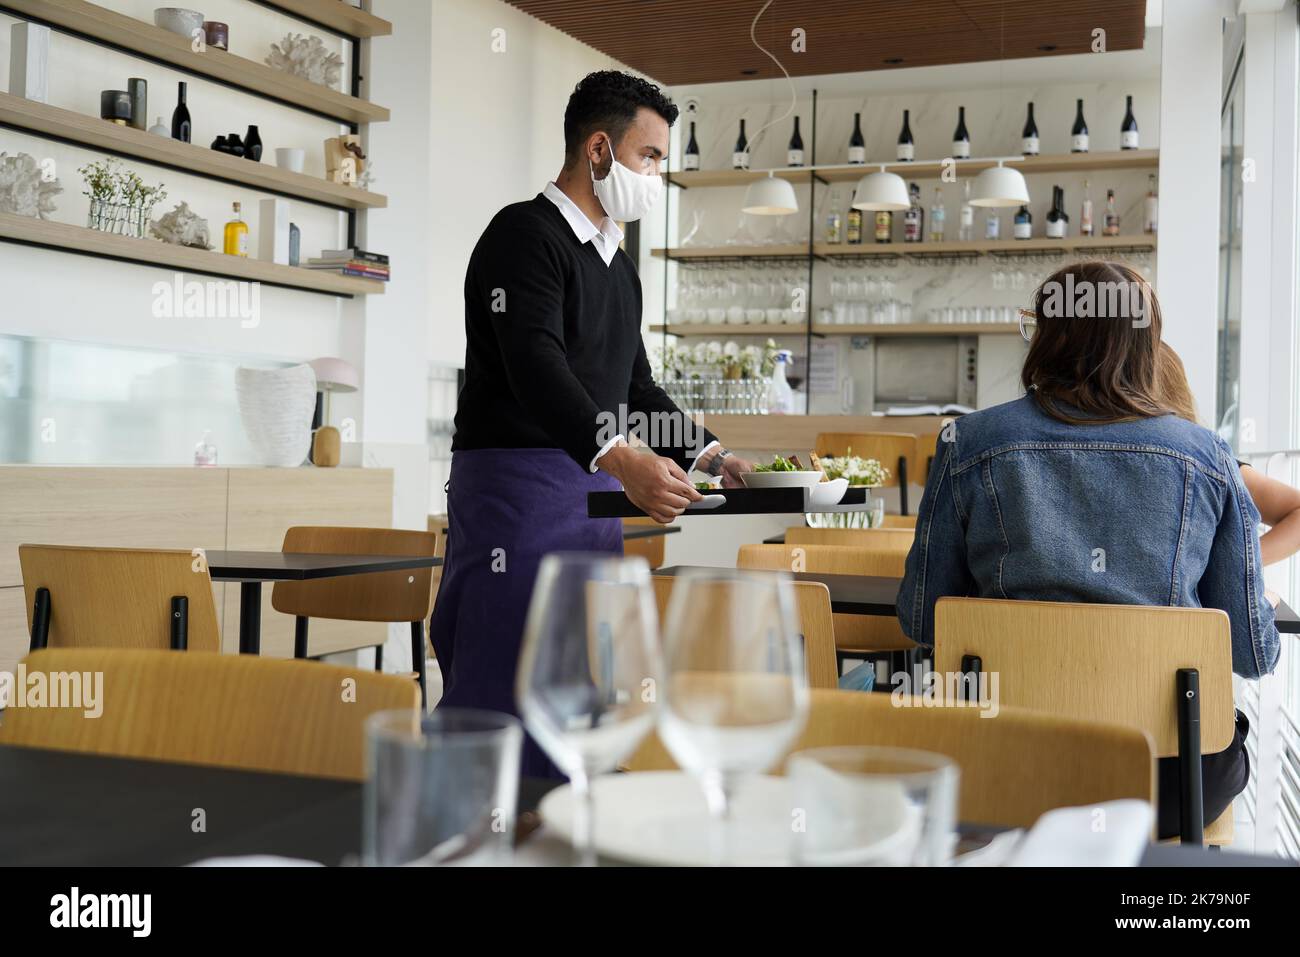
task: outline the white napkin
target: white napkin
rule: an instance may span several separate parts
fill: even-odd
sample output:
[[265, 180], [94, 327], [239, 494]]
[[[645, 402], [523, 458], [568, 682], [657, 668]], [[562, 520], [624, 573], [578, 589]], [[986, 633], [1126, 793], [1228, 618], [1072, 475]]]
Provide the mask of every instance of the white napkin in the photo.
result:
[[1089, 806], [1057, 809], [1047, 812], [1038, 819], [1007, 862], [1008, 866], [1137, 866], [1151, 838], [1154, 816], [1150, 803], [1138, 800], [1121, 800]]

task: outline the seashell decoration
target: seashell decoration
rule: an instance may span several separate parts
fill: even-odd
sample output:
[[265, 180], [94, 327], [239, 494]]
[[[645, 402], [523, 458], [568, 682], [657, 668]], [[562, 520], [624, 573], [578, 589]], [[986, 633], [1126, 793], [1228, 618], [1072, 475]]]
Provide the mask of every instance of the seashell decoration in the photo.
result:
[[207, 221], [193, 212], [186, 203], [182, 202], [176, 208], [150, 224], [150, 231], [154, 237], [166, 243], [207, 250], [213, 250], [210, 240], [210, 229]]
[[53, 197], [64, 191], [53, 173], [53, 165], [39, 162], [31, 155], [22, 152], [13, 157], [0, 151], [0, 212], [45, 219], [55, 211]]
[[265, 63], [275, 69], [336, 90], [340, 88], [343, 59], [336, 53], [329, 51], [319, 37], [296, 34], [291, 32], [280, 43], [272, 45], [270, 55], [265, 59]]

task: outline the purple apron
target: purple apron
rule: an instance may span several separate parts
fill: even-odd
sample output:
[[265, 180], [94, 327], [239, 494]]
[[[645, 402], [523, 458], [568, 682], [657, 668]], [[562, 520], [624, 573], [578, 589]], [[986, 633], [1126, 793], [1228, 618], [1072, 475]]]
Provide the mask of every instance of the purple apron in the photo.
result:
[[[453, 454], [448, 497], [449, 532], [446, 558], [430, 626], [430, 638], [443, 678], [443, 694], [438, 706], [483, 708], [517, 714], [515, 680], [525, 619], [540, 561], [546, 554], [559, 551], [609, 552], [623, 554], [622, 523], [617, 519], [588, 519], [586, 493], [621, 489], [619, 483], [605, 472], [589, 473], [559, 449], [459, 450]], [[563, 777], [530, 737], [525, 740], [522, 772], [525, 776]]]

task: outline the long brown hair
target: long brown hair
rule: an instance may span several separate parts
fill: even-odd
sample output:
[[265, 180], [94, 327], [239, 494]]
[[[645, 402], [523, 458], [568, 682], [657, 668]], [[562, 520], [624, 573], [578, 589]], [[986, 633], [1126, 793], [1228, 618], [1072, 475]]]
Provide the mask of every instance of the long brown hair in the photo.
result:
[[1159, 346], [1157, 358], [1157, 384], [1161, 399], [1173, 414], [1194, 423], [1199, 423], [1194, 399], [1187, 380], [1184, 366], [1180, 358], [1172, 348], [1162, 341]]
[[[1046, 413], [1068, 423], [1101, 423], [1169, 414], [1158, 390], [1156, 357], [1161, 338], [1162, 316], [1154, 292], [1140, 274], [1125, 264], [1106, 261], [1083, 261], [1066, 266], [1045, 280], [1035, 293], [1036, 328], [1022, 371], [1022, 382]], [[1084, 414], [1081, 418], [1062, 407], [1062, 403]]]

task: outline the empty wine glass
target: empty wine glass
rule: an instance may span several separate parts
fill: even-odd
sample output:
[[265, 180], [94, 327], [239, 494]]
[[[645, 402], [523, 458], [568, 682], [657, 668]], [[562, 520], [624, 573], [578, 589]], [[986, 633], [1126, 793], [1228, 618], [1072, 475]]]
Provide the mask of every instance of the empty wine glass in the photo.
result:
[[722, 865], [730, 859], [730, 816], [734, 797], [744, 778], [772, 768], [797, 738], [806, 720], [809, 699], [801, 640], [790, 578], [784, 573], [712, 568], [692, 571], [676, 578], [665, 623], [665, 678], [659, 722], [660, 738], [679, 765], [700, 780], [713, 819], [712, 858]]
[[602, 554], [556, 553], [542, 559], [527, 617], [516, 690], [524, 725], [545, 752], [568, 777], [575, 794], [574, 844], [583, 865], [596, 864], [592, 777], [615, 769], [619, 761], [628, 756], [653, 726], [657, 684], [661, 669], [656, 608], [651, 590], [648, 565], [643, 558]]

